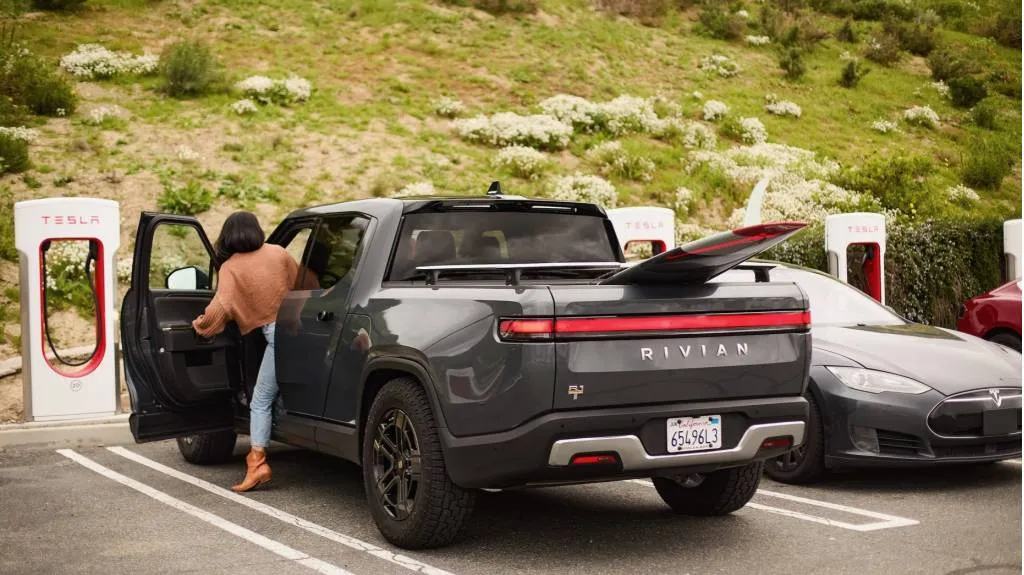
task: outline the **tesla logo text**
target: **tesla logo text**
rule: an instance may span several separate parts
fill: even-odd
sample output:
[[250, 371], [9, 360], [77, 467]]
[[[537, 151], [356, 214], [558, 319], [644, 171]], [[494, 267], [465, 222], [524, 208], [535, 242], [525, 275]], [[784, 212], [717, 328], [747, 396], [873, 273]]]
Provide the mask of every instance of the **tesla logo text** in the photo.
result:
[[584, 385], [570, 385], [568, 389], [568, 394], [573, 396], [573, 400], [577, 400], [578, 396], [584, 393]]
[[[730, 355], [730, 348], [723, 344], [709, 346], [704, 344], [698, 346], [684, 345], [680, 345], [676, 348], [668, 346], [664, 346], [660, 349], [648, 347], [640, 347], [641, 359], [644, 361], [653, 360], [656, 352], [661, 355], [666, 359], [674, 355], [680, 355], [685, 359], [690, 357], [692, 353], [702, 357], [707, 357], [710, 355], [714, 357], [725, 357]], [[735, 348], [733, 352], [738, 356], [748, 355], [749, 351], [747, 343], [736, 343]]]
[[101, 224], [99, 215], [53, 215], [51, 216], [45, 215], [40, 218], [42, 218], [43, 224], [47, 225], [51, 224], [58, 225], [80, 225]]
[[993, 402], [995, 403], [996, 407], [1001, 407], [1002, 400], [999, 389], [989, 389], [989, 393], [992, 398]]
[[877, 225], [854, 225], [848, 226], [848, 231], [855, 233], [867, 233], [876, 232], [880, 231], [881, 227]]
[[662, 229], [666, 226], [664, 222], [655, 222], [638, 221], [634, 222], [626, 222], [627, 229], [642, 229], [646, 230], [655, 229]]

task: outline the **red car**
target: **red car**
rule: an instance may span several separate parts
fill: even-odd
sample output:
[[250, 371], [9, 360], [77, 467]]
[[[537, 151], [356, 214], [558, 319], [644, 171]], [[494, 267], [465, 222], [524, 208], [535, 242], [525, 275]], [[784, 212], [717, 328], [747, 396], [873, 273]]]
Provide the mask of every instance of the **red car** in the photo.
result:
[[957, 330], [1021, 351], [1021, 330], [1022, 316], [1021, 293], [1021, 280], [1018, 279], [1004, 284], [990, 291], [966, 301], [961, 309], [957, 325]]

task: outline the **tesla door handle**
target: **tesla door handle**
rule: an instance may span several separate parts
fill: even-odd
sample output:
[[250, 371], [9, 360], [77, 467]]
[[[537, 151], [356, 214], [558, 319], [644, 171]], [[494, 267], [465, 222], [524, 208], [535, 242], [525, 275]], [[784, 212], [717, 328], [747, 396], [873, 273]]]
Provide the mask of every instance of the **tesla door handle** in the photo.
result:
[[331, 321], [334, 316], [333, 312], [326, 310], [322, 310], [318, 312], [316, 317], [318, 321], [324, 322]]

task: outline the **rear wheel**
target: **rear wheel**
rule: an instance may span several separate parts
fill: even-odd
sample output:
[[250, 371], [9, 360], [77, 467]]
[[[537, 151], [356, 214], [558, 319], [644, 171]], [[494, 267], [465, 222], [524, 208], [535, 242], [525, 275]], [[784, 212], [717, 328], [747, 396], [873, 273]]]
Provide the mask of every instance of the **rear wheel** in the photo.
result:
[[1008, 332], [1000, 332], [988, 337], [988, 340], [1005, 346], [1015, 350], [1021, 353], [1021, 338], [1015, 334]]
[[654, 477], [652, 481], [659, 495], [676, 513], [694, 516], [715, 516], [729, 514], [745, 506], [756, 492], [764, 467], [763, 462], [756, 462], [741, 467], [726, 469], [704, 474], [698, 474], [684, 478]]
[[217, 464], [227, 462], [232, 457], [237, 438], [237, 434], [232, 430], [208, 433], [194, 434], [177, 438], [178, 448], [184, 459], [190, 463], [204, 465]]
[[798, 484], [812, 483], [820, 480], [826, 473], [824, 454], [824, 432], [820, 411], [812, 395], [807, 397], [810, 406], [806, 437], [803, 443], [799, 447], [780, 456], [767, 461], [765, 470], [767, 475], [772, 479], [783, 483]]
[[362, 464], [366, 496], [375, 522], [382, 535], [390, 542], [401, 548], [420, 549], [444, 546], [458, 539], [472, 510], [477, 492], [463, 489], [454, 484], [448, 476], [429, 400], [421, 385], [409, 378], [399, 378], [388, 382], [374, 399], [367, 418], [362, 449]]

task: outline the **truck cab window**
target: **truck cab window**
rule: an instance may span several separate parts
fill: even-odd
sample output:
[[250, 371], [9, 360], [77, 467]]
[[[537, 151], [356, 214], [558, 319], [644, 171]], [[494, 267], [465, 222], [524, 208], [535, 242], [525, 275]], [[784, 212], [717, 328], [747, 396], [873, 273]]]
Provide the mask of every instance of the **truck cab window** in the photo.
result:
[[362, 242], [368, 223], [368, 219], [358, 216], [343, 216], [325, 219], [317, 229], [307, 257], [306, 267], [314, 276], [319, 287], [311, 289], [329, 289], [342, 282], [349, 283], [354, 273]]

